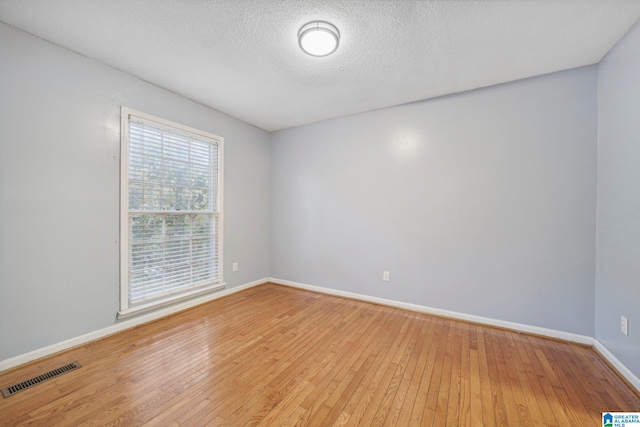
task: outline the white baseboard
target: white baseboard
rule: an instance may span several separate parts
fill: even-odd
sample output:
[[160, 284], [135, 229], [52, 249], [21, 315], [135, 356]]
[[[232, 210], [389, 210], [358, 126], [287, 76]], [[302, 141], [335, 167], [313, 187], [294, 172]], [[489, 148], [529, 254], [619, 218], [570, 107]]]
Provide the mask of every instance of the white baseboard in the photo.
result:
[[127, 319], [105, 328], [98, 330], [76, 337], [45, 347], [20, 355], [0, 361], [0, 372], [55, 353], [96, 340], [133, 327], [152, 321], [231, 294], [268, 282], [268, 278], [264, 278], [228, 289], [219, 291], [192, 299], [133, 318]]
[[414, 304], [397, 301], [327, 288], [274, 278], [268, 278], [271, 283], [279, 284], [326, 294], [354, 299], [398, 308], [456, 319], [523, 332], [582, 344], [593, 346], [595, 341], [593, 337], [518, 323], [506, 321], [463, 313], [440, 309]]
[[594, 349], [616, 369], [619, 373], [621, 375], [640, 393], [640, 378], [638, 377], [632, 372], [618, 359], [598, 340], [594, 338]]

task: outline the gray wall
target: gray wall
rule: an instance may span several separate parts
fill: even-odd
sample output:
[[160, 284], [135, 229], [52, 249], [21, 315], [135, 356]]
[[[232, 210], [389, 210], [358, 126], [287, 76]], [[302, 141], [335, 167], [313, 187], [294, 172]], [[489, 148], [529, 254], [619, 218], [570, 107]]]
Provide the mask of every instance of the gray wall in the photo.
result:
[[[118, 71], [0, 23], [0, 360], [21, 354], [114, 324], [119, 302], [119, 164], [120, 105], [126, 106], [223, 136], [225, 140], [225, 279], [231, 287], [268, 276], [269, 136], [261, 130]], [[232, 274], [230, 266], [236, 260], [241, 270]]]
[[[372, 112], [281, 131], [271, 134], [271, 225], [271, 277], [592, 336], [594, 331], [596, 173], [597, 67], [591, 66], [442, 98]], [[382, 282], [383, 269], [391, 272], [391, 282]]]
[[[597, 260], [596, 291], [596, 325], [595, 336], [601, 342], [636, 375], [640, 377], [640, 24], [636, 24], [632, 29], [605, 58], [599, 65], [598, 90], [599, 133], [598, 148]], [[620, 315], [625, 315], [629, 320], [629, 336], [624, 336], [620, 330]]]

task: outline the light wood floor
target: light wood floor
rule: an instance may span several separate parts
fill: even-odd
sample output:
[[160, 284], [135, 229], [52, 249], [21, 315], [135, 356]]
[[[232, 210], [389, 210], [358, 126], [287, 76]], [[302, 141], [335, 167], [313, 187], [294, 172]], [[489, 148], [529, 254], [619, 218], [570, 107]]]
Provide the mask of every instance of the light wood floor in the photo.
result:
[[447, 319], [267, 284], [234, 294], [190, 310], [0, 374], [0, 388], [77, 359], [84, 367], [5, 399], [0, 398], [0, 425], [27, 425], [149, 425], [168, 426], [217, 425], [242, 426], [251, 425], [474, 426], [517, 426], [522, 425], [601, 426], [601, 411], [640, 411], [640, 399], [590, 348]]

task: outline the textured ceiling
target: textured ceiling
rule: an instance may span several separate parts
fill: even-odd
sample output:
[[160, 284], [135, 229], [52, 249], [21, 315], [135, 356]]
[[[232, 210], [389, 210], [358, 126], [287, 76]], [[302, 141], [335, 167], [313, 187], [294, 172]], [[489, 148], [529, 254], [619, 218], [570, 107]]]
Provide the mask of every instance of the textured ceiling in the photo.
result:
[[[640, 17], [640, 0], [518, 0], [450, 1], [248, 0], [0, 0], [0, 20], [76, 52], [119, 69], [264, 129], [271, 131], [567, 69], [597, 63]], [[340, 47], [332, 56], [321, 58], [308, 56], [299, 49], [296, 37], [300, 26], [314, 19], [328, 20], [341, 31]]]

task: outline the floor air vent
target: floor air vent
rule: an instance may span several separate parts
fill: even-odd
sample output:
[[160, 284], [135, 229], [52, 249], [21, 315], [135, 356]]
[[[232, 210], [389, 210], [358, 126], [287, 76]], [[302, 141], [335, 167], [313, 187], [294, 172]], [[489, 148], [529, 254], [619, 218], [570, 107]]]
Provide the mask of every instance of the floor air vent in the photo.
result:
[[13, 395], [19, 392], [69, 372], [79, 368], [82, 366], [79, 362], [75, 361], [73, 362], [45, 373], [21, 382], [1, 389], [0, 391], [5, 398]]

